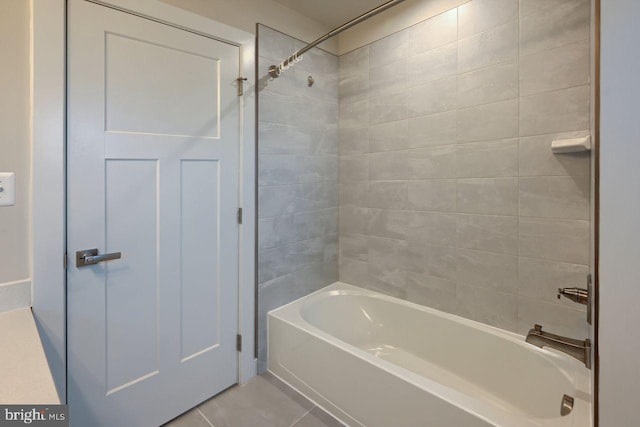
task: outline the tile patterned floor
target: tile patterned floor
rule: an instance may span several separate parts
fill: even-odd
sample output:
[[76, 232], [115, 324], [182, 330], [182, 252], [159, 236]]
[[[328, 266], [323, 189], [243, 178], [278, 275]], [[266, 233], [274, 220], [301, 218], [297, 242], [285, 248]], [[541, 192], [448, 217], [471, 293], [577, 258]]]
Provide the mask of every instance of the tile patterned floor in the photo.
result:
[[253, 379], [246, 384], [233, 387], [164, 425], [163, 427], [339, 427], [343, 425], [328, 414], [270, 374], [264, 374]]

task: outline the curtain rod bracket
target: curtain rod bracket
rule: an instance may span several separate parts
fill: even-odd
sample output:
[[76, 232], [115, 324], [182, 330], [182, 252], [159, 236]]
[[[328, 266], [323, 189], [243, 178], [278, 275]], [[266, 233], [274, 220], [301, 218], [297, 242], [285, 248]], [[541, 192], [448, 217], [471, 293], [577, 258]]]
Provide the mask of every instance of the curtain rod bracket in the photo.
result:
[[273, 78], [277, 78], [279, 77], [281, 72], [280, 71], [279, 67], [275, 65], [271, 65], [269, 68], [268, 72], [271, 77]]

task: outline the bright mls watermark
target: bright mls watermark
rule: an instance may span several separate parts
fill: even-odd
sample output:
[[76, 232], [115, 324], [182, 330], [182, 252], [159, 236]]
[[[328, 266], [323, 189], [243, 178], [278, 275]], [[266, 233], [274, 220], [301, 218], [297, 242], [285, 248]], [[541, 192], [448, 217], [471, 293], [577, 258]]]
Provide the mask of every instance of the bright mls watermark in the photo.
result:
[[41, 427], [69, 427], [68, 405], [0, 405], [0, 427], [11, 426], [22, 426], [27, 425]]

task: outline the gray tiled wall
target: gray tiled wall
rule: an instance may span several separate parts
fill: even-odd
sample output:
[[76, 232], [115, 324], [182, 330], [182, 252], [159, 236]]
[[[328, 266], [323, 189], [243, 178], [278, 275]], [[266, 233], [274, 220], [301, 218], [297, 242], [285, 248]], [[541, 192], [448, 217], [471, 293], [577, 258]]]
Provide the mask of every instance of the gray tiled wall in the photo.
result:
[[[266, 358], [266, 312], [338, 280], [338, 58], [317, 48], [305, 54], [303, 60], [274, 80], [266, 77], [269, 66], [278, 63], [303, 46], [302, 42], [260, 24], [258, 31], [258, 76], [260, 80], [258, 126], [258, 252], [258, 339], [260, 370], [264, 370]], [[308, 88], [307, 78], [310, 74], [316, 82]]]
[[552, 155], [551, 140], [588, 134], [590, 126], [589, 100], [590, 0], [475, 0], [340, 57], [340, 239], [339, 244], [340, 280], [373, 289], [523, 334], [536, 322], [557, 333], [583, 338], [588, 335], [584, 309], [568, 300], [556, 300], [558, 286], [584, 285], [589, 269], [589, 187], [590, 159], [588, 155]]

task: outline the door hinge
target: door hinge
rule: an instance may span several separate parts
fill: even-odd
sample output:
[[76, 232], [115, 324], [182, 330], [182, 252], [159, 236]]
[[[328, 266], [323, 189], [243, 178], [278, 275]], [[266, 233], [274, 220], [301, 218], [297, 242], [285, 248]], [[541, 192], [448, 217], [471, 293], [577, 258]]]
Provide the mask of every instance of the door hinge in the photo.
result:
[[237, 216], [238, 224], [242, 224], [243, 222], [243, 209], [241, 207], [237, 209], [239, 210], [238, 211]]
[[65, 252], [63, 256], [63, 267], [66, 271], [68, 264], [68, 256], [66, 252]]
[[243, 335], [237, 334], [236, 341], [236, 347], [238, 352], [242, 352], [242, 336]]
[[245, 77], [238, 77], [237, 80], [238, 94], [239, 98], [241, 96], [243, 96], [243, 91], [244, 81], [245, 81], [249, 80]]

